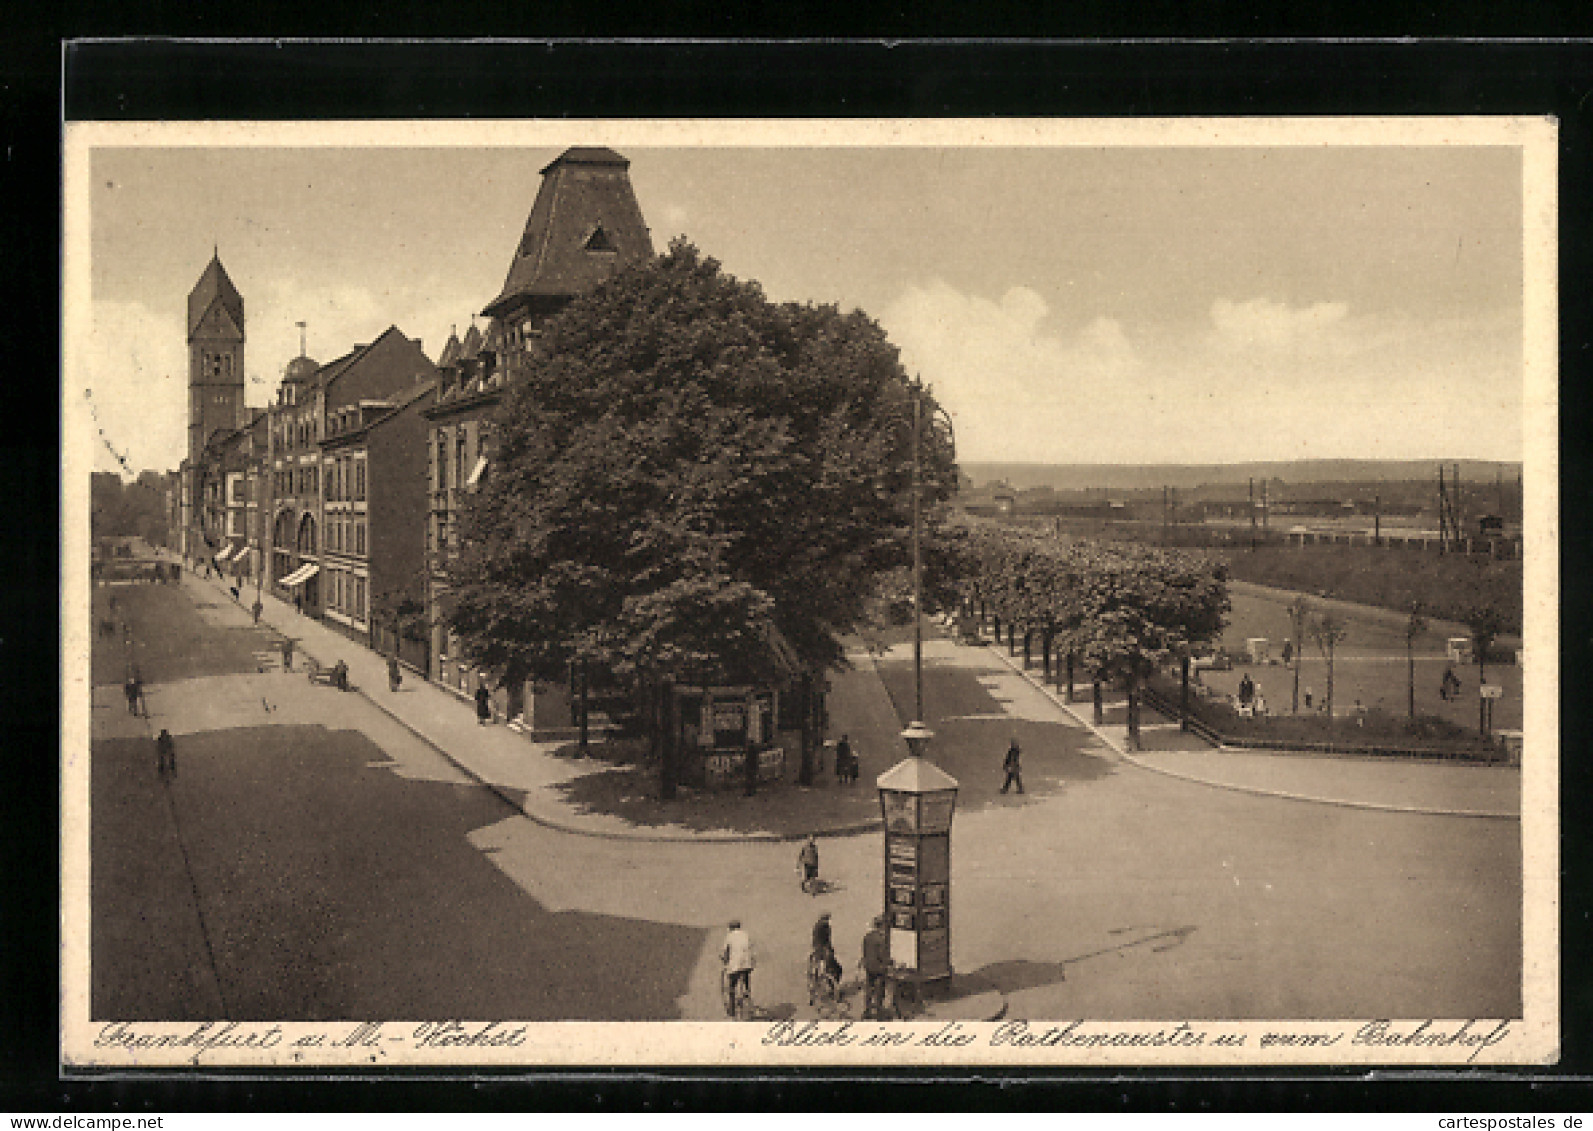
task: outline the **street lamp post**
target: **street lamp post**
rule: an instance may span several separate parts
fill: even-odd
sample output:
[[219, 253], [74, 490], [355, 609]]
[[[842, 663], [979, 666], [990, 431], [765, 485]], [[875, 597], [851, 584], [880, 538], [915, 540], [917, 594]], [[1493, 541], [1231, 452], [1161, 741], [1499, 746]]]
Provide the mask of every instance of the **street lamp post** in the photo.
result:
[[934, 733], [924, 724], [922, 661], [922, 442], [924, 388], [916, 380], [913, 384], [911, 514], [914, 719], [902, 733], [910, 754], [877, 779], [884, 825], [884, 903], [892, 962], [905, 972], [905, 977], [921, 987], [941, 986], [952, 977], [950, 946], [950, 834], [958, 782], [924, 758]]
[[[913, 626], [914, 719], [921, 720], [925, 717], [923, 694], [922, 661], [922, 494], [923, 484], [922, 461], [923, 403], [925, 390], [921, 382], [915, 380], [912, 384], [913, 415], [911, 449], [912, 466], [911, 495], [912, 606]], [[945, 429], [954, 447], [954, 431], [949, 415], [938, 404], [935, 409], [935, 423]]]
[[912, 465], [912, 503], [911, 516], [913, 645], [915, 708], [913, 718], [921, 721], [924, 717], [922, 674], [922, 635], [921, 604], [922, 596], [921, 501], [922, 475], [921, 471], [922, 387], [915, 384], [913, 398]]

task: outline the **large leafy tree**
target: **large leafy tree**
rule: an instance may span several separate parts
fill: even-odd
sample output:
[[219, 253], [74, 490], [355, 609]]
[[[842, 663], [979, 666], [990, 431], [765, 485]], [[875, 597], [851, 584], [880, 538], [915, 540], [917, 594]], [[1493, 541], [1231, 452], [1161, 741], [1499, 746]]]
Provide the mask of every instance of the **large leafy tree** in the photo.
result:
[[1201, 558], [1139, 546], [1063, 542], [1037, 531], [985, 523], [964, 532], [962, 555], [966, 599], [981, 613], [1021, 629], [1026, 641], [1038, 632], [1048, 668], [1053, 648], [1067, 659], [1070, 684], [1073, 659], [1081, 659], [1095, 678], [1122, 678], [1129, 692], [1130, 741], [1139, 742], [1139, 684], [1161, 665], [1183, 657], [1220, 635], [1230, 604], [1224, 571]]
[[[512, 677], [557, 677], [571, 661], [597, 663], [623, 677], [715, 678], [763, 676], [792, 652], [812, 670], [840, 662], [838, 635], [858, 624], [880, 575], [906, 562], [913, 406], [914, 389], [879, 325], [860, 312], [768, 301], [756, 284], [735, 279], [681, 240], [667, 254], [618, 274], [546, 323], [528, 376], [508, 393], [497, 421], [498, 449], [487, 483], [465, 507], [450, 618], [473, 658]], [[926, 430], [923, 451], [930, 502], [956, 480], [950, 444]]]
[[1121, 677], [1127, 686], [1129, 740], [1136, 748], [1139, 743], [1139, 684], [1160, 666], [1218, 637], [1231, 604], [1223, 575], [1204, 560], [1184, 554], [1130, 546], [1080, 546], [1076, 552], [1082, 557], [1076, 571], [1082, 582], [1081, 653], [1095, 670]]

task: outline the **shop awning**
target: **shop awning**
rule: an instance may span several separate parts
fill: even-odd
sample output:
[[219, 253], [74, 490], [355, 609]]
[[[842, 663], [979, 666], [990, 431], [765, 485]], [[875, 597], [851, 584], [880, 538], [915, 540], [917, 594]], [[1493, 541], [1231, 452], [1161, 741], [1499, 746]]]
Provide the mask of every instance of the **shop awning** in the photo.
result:
[[476, 489], [488, 466], [488, 457], [480, 456], [466, 482], [467, 489]]
[[304, 583], [316, 575], [319, 571], [318, 564], [311, 563], [302, 566], [279, 583], [286, 587], [295, 587]]

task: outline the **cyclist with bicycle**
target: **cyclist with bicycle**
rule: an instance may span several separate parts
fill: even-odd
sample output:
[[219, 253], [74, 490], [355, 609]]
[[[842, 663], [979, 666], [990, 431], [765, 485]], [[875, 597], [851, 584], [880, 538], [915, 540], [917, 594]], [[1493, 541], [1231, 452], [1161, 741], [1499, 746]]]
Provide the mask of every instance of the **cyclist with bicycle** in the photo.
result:
[[739, 1006], [751, 1001], [750, 978], [755, 965], [755, 951], [752, 941], [738, 919], [731, 919], [720, 954], [723, 970], [726, 1013], [733, 1019], [739, 1019]]
[[834, 952], [830, 913], [824, 912], [812, 928], [812, 948], [809, 960], [809, 980], [810, 1004], [816, 1004], [819, 998], [826, 997], [833, 1001], [838, 995], [838, 989], [843, 968]]

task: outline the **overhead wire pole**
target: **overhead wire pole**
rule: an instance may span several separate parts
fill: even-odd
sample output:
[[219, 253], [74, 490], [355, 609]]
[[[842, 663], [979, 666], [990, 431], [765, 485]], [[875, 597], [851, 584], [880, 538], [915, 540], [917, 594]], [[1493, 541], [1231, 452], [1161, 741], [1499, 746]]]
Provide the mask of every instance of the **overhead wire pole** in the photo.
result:
[[[924, 419], [923, 405], [924, 385], [916, 378], [911, 385], [913, 398], [912, 459], [912, 560], [913, 588], [912, 592], [914, 660], [914, 721], [922, 723], [924, 719], [922, 668], [922, 622], [921, 615], [922, 593], [922, 435]], [[951, 448], [955, 452], [955, 431], [949, 415], [943, 408], [936, 406], [935, 421], [944, 426]]]
[[1254, 551], [1256, 547], [1256, 511], [1254, 478], [1250, 477], [1248, 481], [1248, 499], [1250, 526], [1250, 550]]

